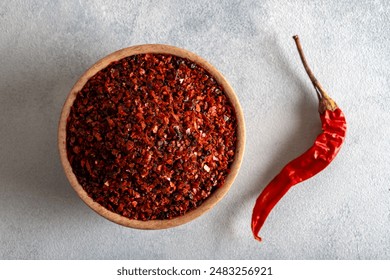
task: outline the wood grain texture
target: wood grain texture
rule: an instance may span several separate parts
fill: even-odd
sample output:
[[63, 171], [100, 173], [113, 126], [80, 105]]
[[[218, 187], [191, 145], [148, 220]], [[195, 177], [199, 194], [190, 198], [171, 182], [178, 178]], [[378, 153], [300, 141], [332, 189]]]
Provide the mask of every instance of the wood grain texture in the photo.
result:
[[[67, 177], [71, 185], [81, 199], [92, 209], [98, 214], [115, 223], [128, 227], [140, 229], [163, 229], [178, 226], [188, 222], [198, 217], [208, 211], [222, 199], [229, 190], [233, 183], [237, 175], [243, 159], [245, 144], [245, 126], [243, 114], [239, 101], [233, 89], [225, 78], [215, 67], [199, 56], [189, 51], [172, 46], [157, 44], [142, 45], [135, 46], [119, 50], [105, 57], [97, 62], [85, 72], [75, 84], [71, 90], [64, 104], [61, 115], [58, 128], [58, 145], [61, 162]], [[67, 157], [66, 142], [66, 125], [71, 107], [78, 93], [89, 79], [102, 69], [106, 67], [112, 62], [130, 56], [145, 53], [150, 53], [169, 54], [185, 58], [195, 62], [209, 72], [223, 88], [225, 92], [235, 109], [236, 113], [238, 127], [237, 130], [237, 142], [235, 158], [230, 171], [223, 186], [218, 189], [207, 198], [202, 205], [184, 215], [168, 220], [160, 220], [142, 221], [129, 219], [118, 214], [110, 211], [94, 201], [90, 198], [78, 182]]]

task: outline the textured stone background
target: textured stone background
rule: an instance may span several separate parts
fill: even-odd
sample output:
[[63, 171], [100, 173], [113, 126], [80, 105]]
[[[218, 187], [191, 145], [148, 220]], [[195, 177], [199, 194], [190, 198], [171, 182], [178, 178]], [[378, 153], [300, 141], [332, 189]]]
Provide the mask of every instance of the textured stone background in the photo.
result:
[[[0, 8], [0, 254], [1, 259], [268, 259], [390, 259], [390, 58], [390, 5], [388, 1], [179, 1], [29, 1], [1, 1]], [[222, 71], [237, 92], [245, 113], [247, 132], [247, 147], [242, 169], [229, 194], [210, 212], [189, 224], [163, 231], [142, 231], [125, 228], [105, 220], [89, 209], [74, 193], [63, 174], [56, 147], [56, 130], [61, 108], [70, 89], [81, 74], [98, 59], [120, 48], [142, 43], [165, 43], [185, 48], [202, 56]], [[349, 129], [345, 145], [334, 162], [321, 174], [291, 190], [271, 214], [262, 232], [263, 243], [254, 242], [250, 229], [251, 211], [257, 195], [287, 162], [307, 149], [320, 131], [316, 97], [299, 59], [291, 35], [300, 34], [308, 60], [317, 76], [347, 115]]]

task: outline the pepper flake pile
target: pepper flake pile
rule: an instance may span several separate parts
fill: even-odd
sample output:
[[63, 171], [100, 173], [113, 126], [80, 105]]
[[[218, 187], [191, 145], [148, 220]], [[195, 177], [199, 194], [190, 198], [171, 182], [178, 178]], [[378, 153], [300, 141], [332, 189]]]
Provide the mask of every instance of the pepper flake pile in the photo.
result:
[[175, 56], [158, 54], [142, 54], [128, 57], [112, 63], [89, 79], [75, 99], [67, 121], [67, 156], [78, 181], [91, 198], [109, 210], [131, 219], [142, 220], [169, 219], [180, 216], [197, 207], [216, 189], [223, 185], [234, 158], [237, 134], [237, 123], [234, 109], [222, 88], [206, 70], [189, 60]]

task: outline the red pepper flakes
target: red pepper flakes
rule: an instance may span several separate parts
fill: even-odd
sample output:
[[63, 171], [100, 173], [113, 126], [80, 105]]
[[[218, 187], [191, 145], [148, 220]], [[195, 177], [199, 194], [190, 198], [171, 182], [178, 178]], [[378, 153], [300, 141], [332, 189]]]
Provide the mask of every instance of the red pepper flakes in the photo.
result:
[[91, 198], [109, 210], [132, 219], [142, 220], [169, 219], [182, 215], [199, 206], [216, 189], [222, 186], [228, 173], [235, 154], [237, 127], [235, 111], [222, 88], [206, 70], [189, 60], [171, 55], [153, 54], [142, 54], [128, 57], [112, 63], [89, 79], [77, 96], [71, 109], [67, 124], [67, 150], [68, 158], [78, 181]]

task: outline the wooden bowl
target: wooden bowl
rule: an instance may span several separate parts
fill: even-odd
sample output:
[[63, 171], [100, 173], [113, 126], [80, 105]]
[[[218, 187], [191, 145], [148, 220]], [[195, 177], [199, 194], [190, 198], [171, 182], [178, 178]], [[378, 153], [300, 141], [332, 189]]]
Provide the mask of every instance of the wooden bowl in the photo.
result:
[[[198, 217], [210, 209], [220, 201], [229, 190], [238, 173], [243, 157], [245, 145], [245, 127], [243, 113], [237, 97], [233, 89], [224, 77], [218, 70], [205, 60], [197, 55], [186, 50], [171, 46], [158, 44], [149, 44], [130, 47], [115, 52], [107, 56], [96, 63], [84, 73], [72, 88], [67, 98], [63, 107], [59, 123], [58, 134], [58, 144], [61, 162], [67, 177], [71, 185], [78, 195], [89, 207], [102, 216], [115, 223], [128, 227], [142, 229], [162, 229], [177, 226], [188, 222]], [[234, 161], [231, 166], [231, 170], [223, 186], [214, 191], [200, 206], [182, 216], [167, 220], [153, 220], [147, 221], [133, 220], [108, 210], [90, 198], [79, 183], [67, 158], [66, 139], [66, 126], [69, 113], [77, 94], [83, 87], [87, 81], [99, 71], [105, 68], [112, 62], [129, 56], [145, 53], [151, 53], [168, 54], [189, 59], [207, 70], [223, 88], [235, 109], [237, 120], [237, 143]]]

